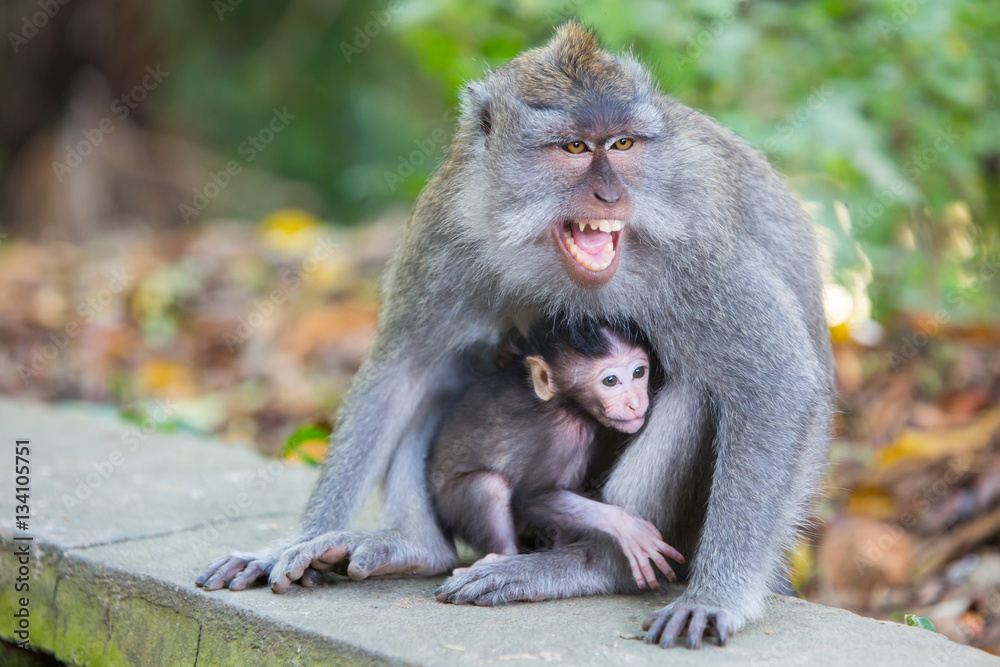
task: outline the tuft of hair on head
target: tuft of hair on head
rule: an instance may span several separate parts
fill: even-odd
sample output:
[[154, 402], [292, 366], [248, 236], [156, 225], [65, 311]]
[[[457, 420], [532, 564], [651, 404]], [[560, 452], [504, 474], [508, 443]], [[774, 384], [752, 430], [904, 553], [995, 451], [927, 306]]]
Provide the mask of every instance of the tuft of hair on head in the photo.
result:
[[609, 103], [627, 103], [633, 99], [635, 92], [632, 78], [616, 57], [602, 49], [596, 33], [575, 20], [569, 20], [558, 28], [553, 38], [543, 47], [527, 51], [503, 67], [514, 74], [520, 97], [529, 105], [536, 108], [567, 107], [578, 103], [593, 102], [595, 96]]

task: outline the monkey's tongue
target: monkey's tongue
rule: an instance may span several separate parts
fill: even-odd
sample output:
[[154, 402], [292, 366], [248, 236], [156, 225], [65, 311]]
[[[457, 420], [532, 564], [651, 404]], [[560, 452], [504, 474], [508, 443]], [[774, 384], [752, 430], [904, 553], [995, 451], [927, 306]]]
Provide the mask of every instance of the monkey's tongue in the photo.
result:
[[570, 224], [568, 230], [564, 230], [564, 241], [568, 251], [580, 265], [592, 271], [601, 271], [609, 267], [614, 257], [615, 251], [611, 233], [587, 226], [582, 231], [577, 224]]

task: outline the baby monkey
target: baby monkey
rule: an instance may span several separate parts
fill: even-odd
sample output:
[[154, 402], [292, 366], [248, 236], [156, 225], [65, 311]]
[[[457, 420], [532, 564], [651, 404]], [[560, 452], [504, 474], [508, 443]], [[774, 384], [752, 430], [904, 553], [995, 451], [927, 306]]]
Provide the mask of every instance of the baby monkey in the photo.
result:
[[566, 532], [601, 531], [615, 538], [626, 555], [638, 588], [660, 589], [650, 561], [672, 582], [677, 577], [662, 555], [684, 563], [682, 555], [663, 541], [660, 532], [649, 522], [618, 507], [586, 498], [580, 492], [599, 428], [610, 428], [630, 435], [642, 428], [649, 403], [648, 392], [650, 361], [646, 346], [635, 329], [589, 320], [572, 323], [564, 319], [544, 321], [531, 329], [524, 343], [529, 355], [506, 343], [494, 372], [473, 383], [444, 421], [429, 458], [429, 483], [445, 530], [451, 535], [463, 538], [488, 561], [519, 553], [517, 537], [528, 527]]

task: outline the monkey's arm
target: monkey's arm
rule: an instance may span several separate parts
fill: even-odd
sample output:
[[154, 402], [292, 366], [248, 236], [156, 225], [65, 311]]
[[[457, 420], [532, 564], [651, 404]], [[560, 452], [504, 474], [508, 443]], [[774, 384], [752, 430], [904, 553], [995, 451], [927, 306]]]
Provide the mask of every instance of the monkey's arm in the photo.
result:
[[616, 539], [629, 563], [634, 580], [640, 589], [649, 588], [656, 590], [660, 588], [655, 572], [650, 564], [651, 560], [670, 582], [676, 581], [676, 574], [663, 557], [665, 555], [683, 564], [684, 558], [676, 549], [664, 542], [659, 530], [651, 523], [628, 512], [621, 507], [595, 501], [567, 490], [554, 490], [538, 494], [521, 510], [529, 524], [553, 528], [557, 530], [588, 531], [600, 531]]
[[[459, 261], [450, 262], [451, 274], [428, 277], [428, 265], [450, 260], [426, 245], [426, 237], [412, 231], [386, 277], [386, 296], [375, 341], [340, 409], [331, 447], [317, 485], [310, 498], [299, 536], [255, 554], [233, 554], [212, 564], [196, 582], [211, 591], [226, 585], [239, 591], [260, 577], [269, 575], [272, 589], [278, 593], [313, 567], [317, 569], [344, 568], [354, 578], [390, 574], [428, 575], [449, 569], [455, 560], [454, 547], [439, 531], [426, 485], [424, 463], [430, 441], [454, 395], [467, 384], [463, 350], [487, 335], [490, 322], [465, 300], [475, 298]], [[372, 533], [344, 531], [375, 482], [385, 474], [385, 519], [391, 529]], [[455, 282], [464, 283], [464, 289], [455, 289]]]

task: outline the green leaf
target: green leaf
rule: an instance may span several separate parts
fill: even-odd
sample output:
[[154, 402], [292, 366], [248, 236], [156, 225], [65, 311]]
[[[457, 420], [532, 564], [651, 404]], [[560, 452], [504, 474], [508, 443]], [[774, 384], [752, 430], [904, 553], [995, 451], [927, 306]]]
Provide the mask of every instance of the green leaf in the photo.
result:
[[934, 632], [936, 632], [936, 628], [928, 618], [919, 616], [912, 614], [905, 614], [904, 619], [906, 625], [920, 628]]
[[[328, 439], [331, 433], [331, 428], [325, 424], [304, 424], [294, 431], [285, 442], [280, 453], [280, 458], [285, 458], [297, 450], [302, 443], [318, 440], [324, 440]], [[300, 458], [314, 465], [318, 465], [322, 462], [316, 460], [311, 456], [302, 452], [297, 452]]]

